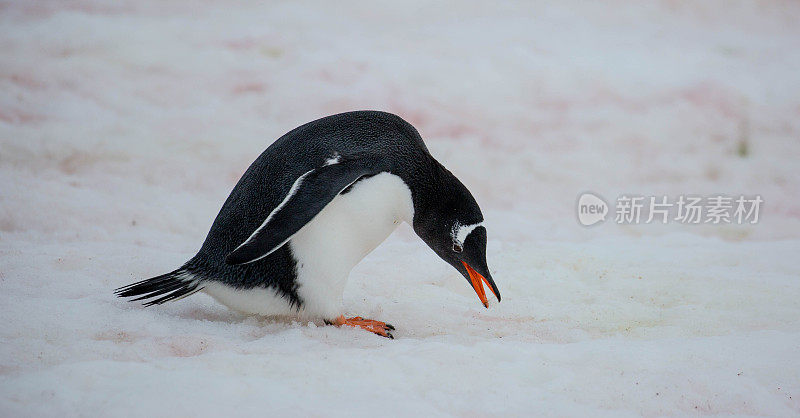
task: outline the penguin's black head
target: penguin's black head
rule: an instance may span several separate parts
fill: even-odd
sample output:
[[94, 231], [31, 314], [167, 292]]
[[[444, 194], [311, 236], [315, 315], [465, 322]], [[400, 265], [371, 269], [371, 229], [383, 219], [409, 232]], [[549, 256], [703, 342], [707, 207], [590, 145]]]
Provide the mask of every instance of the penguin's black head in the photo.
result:
[[483, 216], [475, 199], [462, 183], [445, 168], [439, 185], [424, 196], [425, 204], [419, 205], [414, 217], [414, 230], [436, 254], [455, 268], [466, 278], [477, 294], [484, 306], [489, 307], [483, 285], [488, 285], [499, 302], [501, 299], [499, 291], [489, 272], [486, 260], [487, 231], [483, 223]]

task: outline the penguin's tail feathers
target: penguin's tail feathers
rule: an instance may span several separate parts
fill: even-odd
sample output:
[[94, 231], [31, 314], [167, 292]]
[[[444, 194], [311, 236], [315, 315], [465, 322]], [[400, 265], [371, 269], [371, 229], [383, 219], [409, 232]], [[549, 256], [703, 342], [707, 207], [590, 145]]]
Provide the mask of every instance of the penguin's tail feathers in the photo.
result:
[[202, 280], [196, 275], [183, 267], [172, 272], [141, 281], [116, 289], [115, 294], [120, 297], [136, 297], [132, 301], [143, 301], [144, 306], [150, 306], [181, 299], [197, 292], [204, 288], [201, 284]]

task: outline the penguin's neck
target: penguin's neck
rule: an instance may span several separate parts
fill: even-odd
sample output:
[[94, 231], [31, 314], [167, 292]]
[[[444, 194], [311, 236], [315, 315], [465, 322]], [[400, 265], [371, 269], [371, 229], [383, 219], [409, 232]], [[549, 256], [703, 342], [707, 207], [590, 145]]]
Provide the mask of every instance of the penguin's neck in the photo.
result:
[[413, 175], [403, 179], [408, 185], [411, 191], [414, 208], [414, 219], [408, 222], [413, 225], [419, 220], [418, 217], [424, 217], [430, 214], [439, 212], [442, 200], [442, 194], [447, 192], [447, 185], [454, 177], [451, 173], [444, 168], [440, 163], [431, 157], [429, 157], [428, 164], [418, 166], [412, 171]]

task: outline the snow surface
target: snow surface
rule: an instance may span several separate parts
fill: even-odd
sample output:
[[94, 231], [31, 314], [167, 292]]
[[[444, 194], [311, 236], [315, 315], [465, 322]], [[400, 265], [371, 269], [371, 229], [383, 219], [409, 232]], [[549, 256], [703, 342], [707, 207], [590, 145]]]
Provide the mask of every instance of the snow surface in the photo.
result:
[[[798, 416], [800, 404], [800, 3], [788, 1], [536, 2], [527, 3], [407, 2], [384, 3], [27, 1], [0, 3], [0, 373], [0, 416], [293, 416], [450, 415], [635, 416], [713, 414]], [[271, 141], [297, 125], [328, 114], [355, 109], [382, 109], [402, 115], [419, 129], [433, 153], [467, 184], [483, 207], [489, 234], [489, 263], [504, 300], [484, 309], [464, 279], [439, 259], [404, 225], [354, 270], [345, 292], [346, 313], [385, 320], [398, 327], [393, 342], [361, 331], [236, 315], [203, 294], [148, 310], [112, 296], [113, 288], [174, 269], [196, 252], [226, 196], [244, 170]], [[760, 194], [765, 201], [759, 225], [579, 226], [573, 205], [584, 190], [612, 199], [621, 194]]]

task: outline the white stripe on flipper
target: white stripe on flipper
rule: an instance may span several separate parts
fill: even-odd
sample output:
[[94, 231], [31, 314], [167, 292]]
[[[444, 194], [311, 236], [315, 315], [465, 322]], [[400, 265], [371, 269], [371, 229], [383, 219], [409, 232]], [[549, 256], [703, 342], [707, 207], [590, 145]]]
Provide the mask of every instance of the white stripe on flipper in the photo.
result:
[[[314, 171], [313, 169], [306, 172], [295, 180], [295, 181], [287, 194], [280, 204], [272, 211], [261, 225], [241, 244], [233, 251], [236, 251], [251, 242], [259, 232], [263, 230], [274, 217], [288, 202], [298, 191], [305, 177]], [[252, 262], [264, 257], [269, 254], [265, 254], [257, 259], [250, 261]], [[279, 246], [275, 248], [281, 247]]]
[[[249, 238], [234, 250], [235, 251], [254, 239], [254, 238], [260, 231], [264, 229], [277, 212], [285, 206], [288, 202], [297, 192], [302, 184], [304, 178], [315, 170], [309, 170], [309, 171], [300, 176], [294, 183], [289, 192], [282, 202], [274, 209], [260, 227], [248, 237]], [[296, 232], [264, 254], [243, 264], [248, 264], [263, 259], [287, 243], [297, 232]], [[336, 164], [342, 159], [338, 154], [335, 154], [325, 162], [325, 166]], [[361, 178], [358, 178], [342, 188], [337, 194], [351, 186]]]
[[452, 238], [457, 244], [462, 245], [468, 236], [472, 231], [478, 227], [483, 226], [483, 221], [470, 225], [462, 225], [457, 222], [454, 226], [452, 233]]

